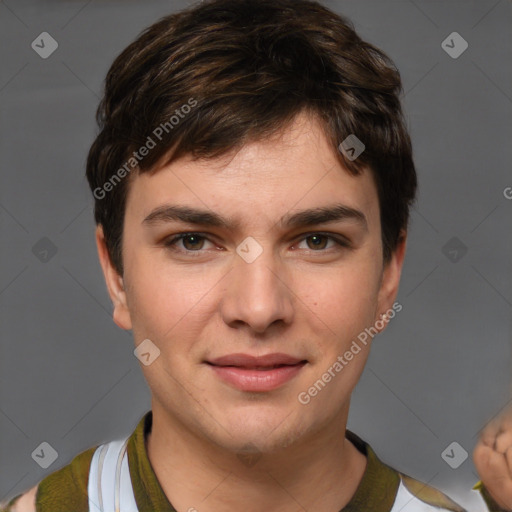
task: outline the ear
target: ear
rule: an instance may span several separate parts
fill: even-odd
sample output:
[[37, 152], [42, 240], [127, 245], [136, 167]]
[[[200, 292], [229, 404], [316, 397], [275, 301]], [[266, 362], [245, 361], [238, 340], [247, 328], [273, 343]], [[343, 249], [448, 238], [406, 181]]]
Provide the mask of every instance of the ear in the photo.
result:
[[[375, 328], [380, 331], [384, 330], [390, 319], [381, 316], [391, 309], [394, 311], [393, 305], [398, 292], [402, 268], [406, 250], [407, 232], [402, 230], [395, 250], [392, 254], [388, 263], [386, 263], [383, 269], [380, 288], [378, 296], [377, 318], [375, 318], [375, 323], [380, 320]], [[384, 324], [382, 328], [378, 328], [378, 324]]]
[[122, 329], [129, 330], [132, 328], [132, 324], [126, 298], [123, 278], [117, 271], [112, 264], [107, 248], [102, 226], [98, 225], [96, 229], [96, 241], [98, 252], [100, 262], [109, 294], [114, 306], [113, 317], [114, 322]]

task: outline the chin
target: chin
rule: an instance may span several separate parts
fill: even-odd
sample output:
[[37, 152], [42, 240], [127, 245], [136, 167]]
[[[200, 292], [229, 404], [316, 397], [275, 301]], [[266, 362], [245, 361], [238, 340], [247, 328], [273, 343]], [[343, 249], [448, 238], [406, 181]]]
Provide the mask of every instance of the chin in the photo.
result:
[[291, 445], [301, 438], [308, 429], [304, 424], [295, 424], [289, 411], [285, 411], [276, 418], [275, 414], [270, 418], [268, 414], [262, 417], [253, 411], [250, 417], [243, 415], [235, 420], [231, 419], [226, 426], [226, 431], [232, 435], [225, 437], [225, 442], [230, 446], [225, 446], [235, 452], [273, 453], [278, 451]]

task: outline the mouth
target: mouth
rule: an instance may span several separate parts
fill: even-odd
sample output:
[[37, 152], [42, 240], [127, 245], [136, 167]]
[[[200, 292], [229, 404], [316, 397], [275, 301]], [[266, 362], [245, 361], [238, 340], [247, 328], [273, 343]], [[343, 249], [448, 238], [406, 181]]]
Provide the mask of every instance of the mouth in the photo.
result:
[[257, 357], [244, 354], [232, 354], [205, 362], [210, 366], [218, 378], [229, 385], [243, 391], [254, 392], [264, 392], [276, 389], [288, 382], [300, 373], [302, 369], [309, 361], [284, 354], [273, 354]]

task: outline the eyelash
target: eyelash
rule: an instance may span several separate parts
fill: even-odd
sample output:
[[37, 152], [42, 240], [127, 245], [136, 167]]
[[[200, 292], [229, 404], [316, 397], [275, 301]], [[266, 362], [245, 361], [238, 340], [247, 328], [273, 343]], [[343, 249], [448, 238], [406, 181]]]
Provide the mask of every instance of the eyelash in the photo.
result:
[[[195, 251], [184, 249], [176, 249], [176, 245], [179, 241], [191, 236], [195, 236], [202, 239], [209, 240], [208, 237], [201, 233], [195, 232], [182, 232], [184, 233], [179, 233], [164, 241], [164, 246], [168, 249], [172, 251], [184, 253], [188, 255], [193, 255], [193, 257], [200, 256], [204, 251], [200, 249]], [[299, 240], [299, 242], [318, 235], [325, 237], [333, 241], [338, 245], [337, 249], [343, 248], [348, 249], [351, 247], [348, 241], [335, 237], [328, 233], [318, 232], [311, 232], [313, 233], [308, 233]], [[327, 253], [331, 251], [328, 249], [322, 249], [318, 250], [309, 250], [310, 253]]]

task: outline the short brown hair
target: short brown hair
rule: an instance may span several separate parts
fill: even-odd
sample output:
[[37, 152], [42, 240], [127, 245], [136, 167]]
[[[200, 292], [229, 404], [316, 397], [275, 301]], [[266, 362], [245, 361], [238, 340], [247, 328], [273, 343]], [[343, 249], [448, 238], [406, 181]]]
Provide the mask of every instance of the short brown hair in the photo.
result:
[[[417, 181], [410, 138], [405, 125], [399, 96], [402, 91], [401, 75], [387, 55], [358, 36], [349, 20], [310, 0], [208, 0], [186, 10], [164, 17], [148, 28], [116, 58], [107, 74], [104, 94], [96, 115], [100, 131], [88, 154], [86, 175], [95, 199], [95, 221], [103, 227], [109, 254], [115, 269], [122, 275], [122, 232], [129, 179], [123, 179], [132, 168], [141, 174], [189, 154], [194, 158], [215, 158], [251, 142], [268, 138], [286, 126], [300, 113], [305, 111], [318, 117], [328, 140], [340, 161], [355, 176], [368, 166], [375, 180], [379, 197], [384, 262], [388, 261], [408, 223], [409, 211], [416, 193]], [[364, 152], [354, 161], [341, 152], [338, 145], [352, 133], [365, 144]], [[158, 143], [139, 160], [132, 157], [135, 151], [156, 138], [155, 132], [159, 134]], [[179, 123], [171, 122], [181, 112]]]

